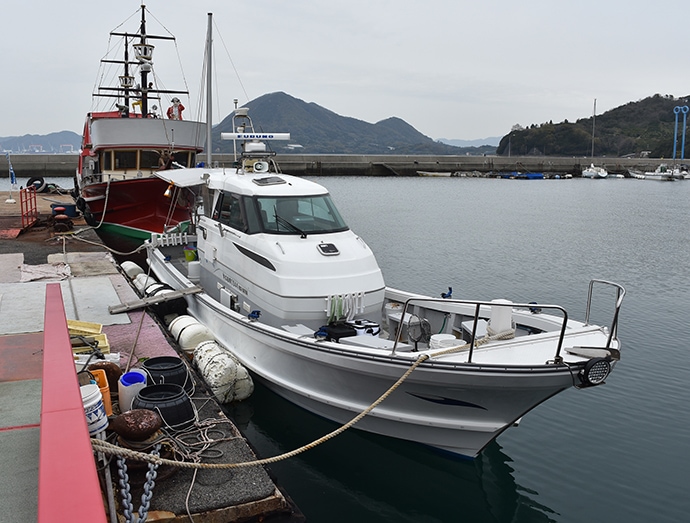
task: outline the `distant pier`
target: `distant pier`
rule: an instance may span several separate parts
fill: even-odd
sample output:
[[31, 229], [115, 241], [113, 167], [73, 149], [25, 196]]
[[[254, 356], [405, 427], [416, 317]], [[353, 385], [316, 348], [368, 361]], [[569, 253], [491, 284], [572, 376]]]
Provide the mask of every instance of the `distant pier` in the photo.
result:
[[[673, 164], [673, 160], [648, 158], [616, 158], [598, 157], [593, 159], [584, 157], [550, 157], [538, 156], [526, 157], [442, 155], [333, 155], [278, 154], [275, 159], [284, 172], [300, 176], [418, 176], [417, 171], [462, 173], [527, 172], [539, 172], [552, 174], [580, 176], [583, 169], [592, 163], [605, 167], [610, 173], [626, 175], [630, 170], [652, 171], [661, 163]], [[10, 156], [17, 178], [46, 177], [74, 177], [77, 168], [78, 154], [18, 154]], [[233, 162], [233, 154], [217, 154], [212, 156], [214, 164], [229, 165]], [[0, 157], [0, 172], [8, 173], [7, 159]]]

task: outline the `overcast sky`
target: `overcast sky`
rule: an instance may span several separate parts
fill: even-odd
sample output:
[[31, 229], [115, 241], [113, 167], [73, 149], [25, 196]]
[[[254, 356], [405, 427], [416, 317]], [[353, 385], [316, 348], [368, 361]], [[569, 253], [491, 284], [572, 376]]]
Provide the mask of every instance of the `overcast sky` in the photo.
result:
[[[214, 14], [216, 84], [221, 88], [214, 102], [214, 125], [233, 110], [233, 97], [242, 103], [278, 90], [344, 115], [373, 123], [392, 116], [399, 117], [430, 138], [472, 139], [506, 135], [514, 124], [528, 125], [590, 117], [595, 97], [598, 113], [656, 94], [690, 95], [690, 69], [687, 62], [687, 3], [676, 0], [644, 2], [637, 0], [346, 0], [148, 0], [149, 32], [161, 34], [161, 24], [177, 38], [177, 50], [190, 93], [184, 117], [193, 117], [199, 104], [204, 42], [208, 11]], [[3, 5], [0, 56], [2, 63], [0, 136], [17, 136], [70, 130], [80, 134], [98, 75], [100, 60], [107, 52], [109, 32], [130, 18], [119, 30], [137, 30], [139, 0], [26, 0]], [[158, 43], [153, 68], [168, 88], [174, 88], [178, 66], [174, 47]]]

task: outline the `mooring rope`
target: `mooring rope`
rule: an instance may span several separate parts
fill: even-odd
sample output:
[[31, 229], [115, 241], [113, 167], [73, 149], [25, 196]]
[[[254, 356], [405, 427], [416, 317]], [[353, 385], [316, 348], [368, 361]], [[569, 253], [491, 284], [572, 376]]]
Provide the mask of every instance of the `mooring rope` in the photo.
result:
[[[170, 460], [120, 447], [99, 439], [92, 438], [91, 443], [95, 451], [145, 462], [157, 465], [166, 465], [180, 468], [197, 469], [229, 469], [267, 465], [291, 458], [315, 447], [337, 436], [353, 426], [391, 395], [421, 364], [431, 358], [435, 358], [447, 355], [467, 349], [471, 343], [466, 343], [459, 346], [451, 347], [429, 354], [422, 354], [415, 361], [397, 381], [375, 401], [351, 420], [335, 430], [310, 443], [286, 453], [271, 457], [246, 462], [232, 463], [195, 463]], [[508, 330], [503, 332], [493, 333], [475, 341], [475, 347], [494, 340], [514, 338], [514, 330]]]

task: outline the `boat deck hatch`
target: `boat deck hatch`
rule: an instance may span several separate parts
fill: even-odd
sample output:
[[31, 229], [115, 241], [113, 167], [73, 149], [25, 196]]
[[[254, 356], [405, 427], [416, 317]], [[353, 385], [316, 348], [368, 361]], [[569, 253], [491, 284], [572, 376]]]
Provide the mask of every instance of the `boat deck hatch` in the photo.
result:
[[269, 176], [267, 177], [255, 178], [251, 181], [256, 184], [260, 186], [267, 186], [272, 185], [285, 184], [286, 182], [284, 179], [277, 176]]

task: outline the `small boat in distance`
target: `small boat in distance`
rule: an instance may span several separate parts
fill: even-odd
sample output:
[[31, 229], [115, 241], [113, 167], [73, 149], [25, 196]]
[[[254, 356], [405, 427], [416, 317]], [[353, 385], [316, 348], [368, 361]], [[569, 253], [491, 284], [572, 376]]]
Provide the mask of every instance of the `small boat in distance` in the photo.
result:
[[585, 178], [599, 179], [603, 179], [608, 177], [608, 173], [606, 169], [602, 167], [597, 167], [593, 163], [588, 167], [582, 170], [582, 177]]
[[653, 171], [648, 171], [644, 173], [644, 179], [648, 180], [657, 181], [673, 181], [677, 179], [682, 179], [682, 175], [680, 174], [680, 170], [678, 170], [678, 177], [674, 169], [669, 169], [668, 164], [661, 164]]
[[[156, 170], [195, 166], [206, 137], [206, 123], [183, 119], [184, 106], [178, 97], [189, 94], [186, 90], [169, 90], [160, 83], [162, 71], [155, 71], [153, 62], [154, 42], [174, 42], [174, 36], [157, 36], [146, 32], [146, 6], [141, 5], [141, 19], [136, 32], [111, 32], [110, 50], [117, 49], [123, 57], [106, 57], [101, 62], [101, 69], [109, 69], [114, 63], [122, 71], [99, 74], [99, 78], [117, 78], [118, 85], [99, 85], [93, 95], [94, 104], [105, 102], [105, 107], [87, 113], [75, 181], [74, 197], [87, 222], [104, 233], [143, 240], [155, 233], [184, 229], [189, 220], [190, 201], [187, 194], [172, 188], [154, 174]], [[169, 105], [165, 115], [162, 106], [165, 102]], [[122, 46], [111, 45], [117, 38]]]
[[[324, 418], [378, 434], [413, 441], [455, 454], [474, 457], [495, 438], [544, 401], [569, 388], [585, 388], [602, 385], [620, 357], [618, 315], [625, 292], [619, 284], [600, 280], [590, 282], [584, 321], [573, 320], [560, 305], [515, 303], [502, 299], [488, 301], [453, 298], [451, 288], [436, 298], [387, 287], [375, 256], [363, 238], [349, 229], [326, 188], [312, 181], [282, 173], [262, 139], [288, 139], [289, 134], [255, 133], [245, 107], [234, 113], [233, 132], [221, 136], [243, 144], [232, 168], [191, 168], [156, 172], [157, 176], [176, 187], [195, 188], [203, 196], [188, 233], [154, 234], [145, 245], [152, 276], [174, 291], [172, 297], [184, 296], [188, 313], [212, 332], [218, 345], [231, 354], [278, 395]], [[605, 326], [590, 323], [590, 308], [610, 313]]]
[[[608, 173], [606, 169], [602, 167], [598, 167], [592, 162], [590, 167], [583, 169], [582, 174], [582, 178], [602, 179], [607, 177]], [[592, 134], [591, 157], [592, 160], [594, 159], [595, 139], [596, 106], [596, 99], [594, 99], [593, 113], [592, 124]]]

